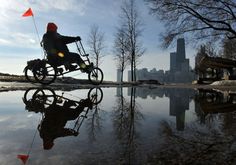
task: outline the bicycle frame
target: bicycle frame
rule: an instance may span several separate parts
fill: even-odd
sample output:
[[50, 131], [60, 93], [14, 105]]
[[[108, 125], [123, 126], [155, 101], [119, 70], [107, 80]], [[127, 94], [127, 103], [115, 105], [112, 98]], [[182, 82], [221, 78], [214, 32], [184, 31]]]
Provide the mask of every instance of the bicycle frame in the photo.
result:
[[[86, 53], [81, 41], [80, 40], [78, 45], [78, 42], [77, 41], [75, 42], [77, 50], [79, 55], [83, 57], [85, 57], [87, 58], [83, 61], [86, 62], [90, 65], [91, 63], [89, 57], [88, 59], [89, 54]], [[62, 76], [68, 73], [75, 72], [73, 71], [83, 70], [80, 68], [78, 68], [72, 71], [69, 70], [65, 72], [61, 73], [57, 73], [57, 76], [63, 75]]]
[[84, 61], [87, 61], [89, 65], [90, 63], [91, 65], [91, 63], [88, 57], [90, 55], [86, 53], [81, 41], [80, 40], [78, 45], [78, 42], [75, 42], [79, 55], [83, 57], [86, 57], [86, 60]]

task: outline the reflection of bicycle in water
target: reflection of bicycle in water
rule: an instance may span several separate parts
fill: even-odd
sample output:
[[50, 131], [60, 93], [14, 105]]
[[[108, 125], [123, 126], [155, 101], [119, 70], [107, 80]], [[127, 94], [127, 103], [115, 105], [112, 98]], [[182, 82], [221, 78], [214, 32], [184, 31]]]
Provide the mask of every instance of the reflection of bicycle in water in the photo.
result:
[[[56, 103], [62, 102], [61, 101], [62, 99], [70, 101], [73, 101], [63, 96], [63, 93], [61, 96], [56, 94], [54, 90], [50, 88], [29, 88], [24, 94], [23, 100], [27, 107], [28, 104], [28, 106], [32, 104], [43, 104], [43, 108], [44, 106], [45, 108]], [[87, 100], [88, 98], [94, 105], [98, 104], [102, 101], [103, 97], [103, 93], [101, 88], [94, 87], [94, 88], [89, 89], [87, 96]], [[74, 101], [74, 102], [79, 103], [78, 101]], [[83, 101], [83, 98], [82, 100], [79, 101]], [[36, 106], [35, 107], [36, 109]]]
[[[51, 149], [54, 143], [54, 140], [59, 137], [72, 136], [77, 136], [80, 128], [89, 111], [93, 109], [93, 106], [98, 104], [102, 101], [103, 95], [101, 88], [93, 88], [89, 90], [88, 94], [86, 99], [82, 99], [79, 101], [72, 100], [67, 98], [62, 95], [56, 95], [52, 89], [48, 88], [43, 88], [45, 89], [39, 88], [41, 89], [30, 89], [25, 92], [23, 100], [26, 105], [26, 109], [29, 111], [33, 111], [37, 113], [40, 112], [42, 115], [42, 119], [38, 127], [38, 130], [42, 139], [43, 139], [44, 149]], [[65, 128], [65, 126], [68, 121], [75, 121], [73, 128]]]
[[102, 83], [103, 79], [103, 73], [101, 69], [97, 67], [95, 67], [88, 57], [89, 56], [85, 51], [81, 42], [80, 40], [78, 45], [77, 41], [76, 43], [77, 49], [80, 56], [87, 58], [83, 61], [90, 67], [85, 70], [79, 67], [76, 68], [72, 70], [68, 70], [68, 71], [63, 68], [63, 63], [57, 64], [53, 61], [46, 59], [41, 60], [41, 59], [32, 60], [27, 62], [27, 66], [24, 69], [25, 76], [28, 81], [33, 83], [36, 82], [46, 85], [50, 84], [54, 82], [58, 76], [62, 76], [68, 73], [73, 72], [80, 70], [82, 72], [86, 72], [88, 75], [88, 79], [92, 84], [97, 85]]

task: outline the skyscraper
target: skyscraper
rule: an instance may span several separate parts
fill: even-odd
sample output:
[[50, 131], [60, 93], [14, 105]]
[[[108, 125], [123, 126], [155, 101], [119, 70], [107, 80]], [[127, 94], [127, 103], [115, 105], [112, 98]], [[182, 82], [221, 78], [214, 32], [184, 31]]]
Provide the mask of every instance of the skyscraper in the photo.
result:
[[170, 71], [175, 71], [176, 69], [176, 52], [172, 52], [171, 54], [170, 52]]
[[185, 42], [184, 38], [179, 38], [177, 41], [177, 45], [176, 52], [171, 52], [170, 55], [170, 72], [169, 81], [172, 82], [190, 82], [193, 78], [193, 76], [191, 72], [190, 71], [189, 59], [186, 59], [185, 46]]
[[182, 62], [183, 64], [185, 61], [185, 55], [186, 57], [185, 52], [185, 42], [184, 38], [180, 38], [177, 40], [177, 44], [176, 59], [176, 68], [179, 72], [181, 69]]

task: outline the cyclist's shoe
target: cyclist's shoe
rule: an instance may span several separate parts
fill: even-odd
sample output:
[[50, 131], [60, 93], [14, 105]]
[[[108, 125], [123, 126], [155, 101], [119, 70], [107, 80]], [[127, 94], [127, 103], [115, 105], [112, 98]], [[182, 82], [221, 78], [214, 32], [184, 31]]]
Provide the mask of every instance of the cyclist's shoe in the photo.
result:
[[66, 102], [65, 100], [64, 106], [67, 107], [76, 106], [76, 103], [74, 101], [68, 100]]
[[69, 66], [65, 66], [66, 70], [72, 71], [76, 70], [77, 66], [78, 65], [67, 65]]
[[90, 64], [85, 66], [86, 67], [81, 69], [83, 73], [84, 72], [89, 73], [92, 71], [93, 67], [93, 63]]
[[74, 137], [75, 136], [78, 136], [79, 132], [75, 132], [77, 131], [73, 132]]
[[81, 100], [79, 104], [80, 106], [87, 107], [90, 109], [92, 109], [93, 105], [92, 101], [89, 99], [84, 99], [86, 100]]
[[57, 72], [60, 72], [58, 73], [63, 74], [63, 70], [64, 72], [63, 68], [57, 68]]

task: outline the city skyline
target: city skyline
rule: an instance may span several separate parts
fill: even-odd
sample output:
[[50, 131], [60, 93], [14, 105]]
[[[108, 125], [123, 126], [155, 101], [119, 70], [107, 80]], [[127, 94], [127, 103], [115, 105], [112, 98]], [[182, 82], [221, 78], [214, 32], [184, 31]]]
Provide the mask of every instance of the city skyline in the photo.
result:
[[[193, 81], [195, 77], [194, 73], [191, 71], [192, 69], [190, 65], [189, 59], [186, 58], [185, 42], [184, 38], [178, 38], [177, 40], [176, 47], [176, 51], [174, 52], [170, 52], [170, 66], [169, 70], [163, 71], [165, 70], [159, 69], [161, 70], [156, 70], [156, 68], [151, 69], [149, 72], [147, 68], [137, 69], [136, 72], [136, 76], [137, 80], [156, 80], [160, 82], [161, 83], [184, 83], [182, 82], [188, 83]], [[117, 69], [117, 81], [120, 82], [121, 73]], [[128, 71], [128, 81], [131, 81], [131, 73], [132, 72]]]

